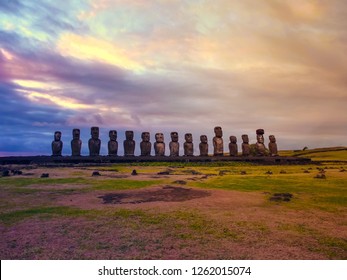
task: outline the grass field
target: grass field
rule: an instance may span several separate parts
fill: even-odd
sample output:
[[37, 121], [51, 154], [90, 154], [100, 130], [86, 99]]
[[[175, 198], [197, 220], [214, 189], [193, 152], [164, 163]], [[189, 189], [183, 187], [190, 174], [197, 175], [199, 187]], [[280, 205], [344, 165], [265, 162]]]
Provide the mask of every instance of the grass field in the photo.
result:
[[[35, 166], [9, 166], [23, 171], [23, 175], [0, 177], [0, 253], [1, 259], [347, 259], [347, 149], [331, 149], [309, 150], [300, 152], [284, 151], [280, 153], [290, 155], [297, 154], [324, 162], [305, 165], [256, 165], [249, 163], [218, 162], [210, 164], [197, 163], [139, 164], [91, 167], [47, 168]], [[90, 176], [95, 169], [99, 171], [102, 176]], [[41, 173], [50, 173], [49, 178], [40, 178]], [[130, 175], [134, 168], [139, 175]], [[325, 178], [314, 178], [318, 175], [324, 174]]]

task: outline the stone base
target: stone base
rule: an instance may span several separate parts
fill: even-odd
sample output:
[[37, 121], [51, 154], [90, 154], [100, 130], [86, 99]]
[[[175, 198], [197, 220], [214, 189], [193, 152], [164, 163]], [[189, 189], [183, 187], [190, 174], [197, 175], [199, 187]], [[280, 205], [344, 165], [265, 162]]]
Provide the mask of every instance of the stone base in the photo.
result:
[[239, 162], [249, 162], [263, 164], [306, 164], [311, 162], [311, 159], [298, 157], [271, 156], [261, 156], [257, 157], [251, 156], [247, 157], [239, 156], [235, 157], [225, 156], [180, 156], [176, 157], [164, 156], [24, 156], [20, 157], [0, 157], [0, 165], [11, 164], [40, 164], [38, 165], [55, 164], [57, 165], [62, 164], [98, 164], [121, 163], [130, 163], [153, 162], [207, 162], [232, 162], [230, 161]]

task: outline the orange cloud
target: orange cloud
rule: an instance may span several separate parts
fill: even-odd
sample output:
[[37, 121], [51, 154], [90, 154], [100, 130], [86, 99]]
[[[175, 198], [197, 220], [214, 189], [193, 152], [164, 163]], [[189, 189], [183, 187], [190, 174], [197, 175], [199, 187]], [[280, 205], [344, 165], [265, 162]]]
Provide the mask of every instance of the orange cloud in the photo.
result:
[[93, 60], [110, 64], [126, 69], [140, 72], [140, 71], [144, 70], [143, 66], [141, 65], [127, 53], [127, 51], [119, 47], [115, 44], [89, 36], [81, 36], [76, 34], [68, 33], [64, 33], [60, 38], [57, 44], [57, 48], [60, 53], [65, 56], [70, 56], [78, 59], [85, 60]]

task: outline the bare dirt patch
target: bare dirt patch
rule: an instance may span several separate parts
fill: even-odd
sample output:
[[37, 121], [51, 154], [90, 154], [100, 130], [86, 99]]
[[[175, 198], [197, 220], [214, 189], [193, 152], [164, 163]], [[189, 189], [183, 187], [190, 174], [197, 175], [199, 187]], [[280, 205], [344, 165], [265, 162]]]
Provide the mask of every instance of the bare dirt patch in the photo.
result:
[[162, 187], [159, 189], [144, 190], [133, 192], [110, 193], [97, 197], [102, 199], [104, 204], [135, 204], [142, 203], [159, 201], [166, 202], [176, 202], [183, 201], [210, 196], [210, 193], [206, 191], [172, 186], [167, 185]]

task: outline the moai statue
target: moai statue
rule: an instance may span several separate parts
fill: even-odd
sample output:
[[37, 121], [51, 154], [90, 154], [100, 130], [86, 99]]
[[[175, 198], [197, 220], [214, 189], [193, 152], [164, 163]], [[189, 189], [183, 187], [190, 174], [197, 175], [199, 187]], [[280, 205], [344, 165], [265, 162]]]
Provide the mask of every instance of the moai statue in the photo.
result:
[[243, 136], [242, 134], [242, 141], [243, 139], [242, 148], [242, 155], [245, 156], [249, 156], [250, 154], [250, 150], [249, 139], [248, 135], [244, 134]]
[[184, 144], [184, 155], [187, 156], [193, 156], [194, 152], [193, 145], [193, 141], [192, 134], [190, 133], [186, 133], [185, 136], [185, 140], [186, 142]]
[[229, 137], [230, 141], [229, 146], [229, 150], [230, 156], [238, 156], [238, 152], [237, 139], [235, 136], [231, 136]]
[[108, 143], [108, 155], [111, 156], [117, 156], [118, 150], [117, 133], [117, 131], [115, 130], [110, 130], [109, 133], [109, 137], [110, 139]]
[[223, 156], [223, 140], [222, 136], [223, 136], [222, 128], [218, 126], [214, 128], [215, 137], [213, 139], [214, 152], [214, 156]]
[[256, 151], [257, 156], [265, 156], [266, 152], [266, 151], [264, 143], [264, 136], [263, 138], [264, 130], [262, 129], [257, 129], [256, 132], [257, 136]]
[[164, 156], [165, 154], [165, 148], [164, 137], [163, 133], [156, 133], [155, 136], [156, 142], [154, 144], [155, 156]]
[[132, 131], [126, 131], [125, 133], [126, 139], [123, 143], [124, 149], [124, 156], [134, 156], [135, 146], [135, 141], [133, 140], [134, 136], [134, 132]]
[[201, 135], [200, 138], [201, 143], [199, 144], [200, 156], [208, 156], [208, 140], [206, 135]]
[[171, 140], [173, 140], [169, 143], [170, 155], [171, 156], [179, 156], [179, 150], [178, 133], [176, 132], [171, 132]]
[[73, 128], [72, 135], [73, 139], [71, 140], [71, 144], [72, 156], [79, 156], [81, 155], [81, 151], [82, 141], [80, 139], [80, 129], [75, 128], [74, 130]]
[[278, 156], [278, 150], [275, 136], [274, 135], [270, 135], [269, 138], [270, 141], [268, 145], [269, 149], [269, 152], [271, 156]]
[[99, 138], [99, 127], [91, 127], [91, 137], [88, 142], [89, 151], [89, 155], [92, 156], [98, 156], [100, 153], [101, 141]]
[[52, 141], [52, 156], [61, 156], [62, 154], [63, 142], [61, 140], [61, 132], [59, 131], [55, 131], [54, 136], [54, 141]]
[[150, 133], [148, 132], [142, 132], [141, 136], [142, 140], [141, 144], [140, 142], [141, 156], [150, 156], [151, 152], [151, 146], [150, 137]]

